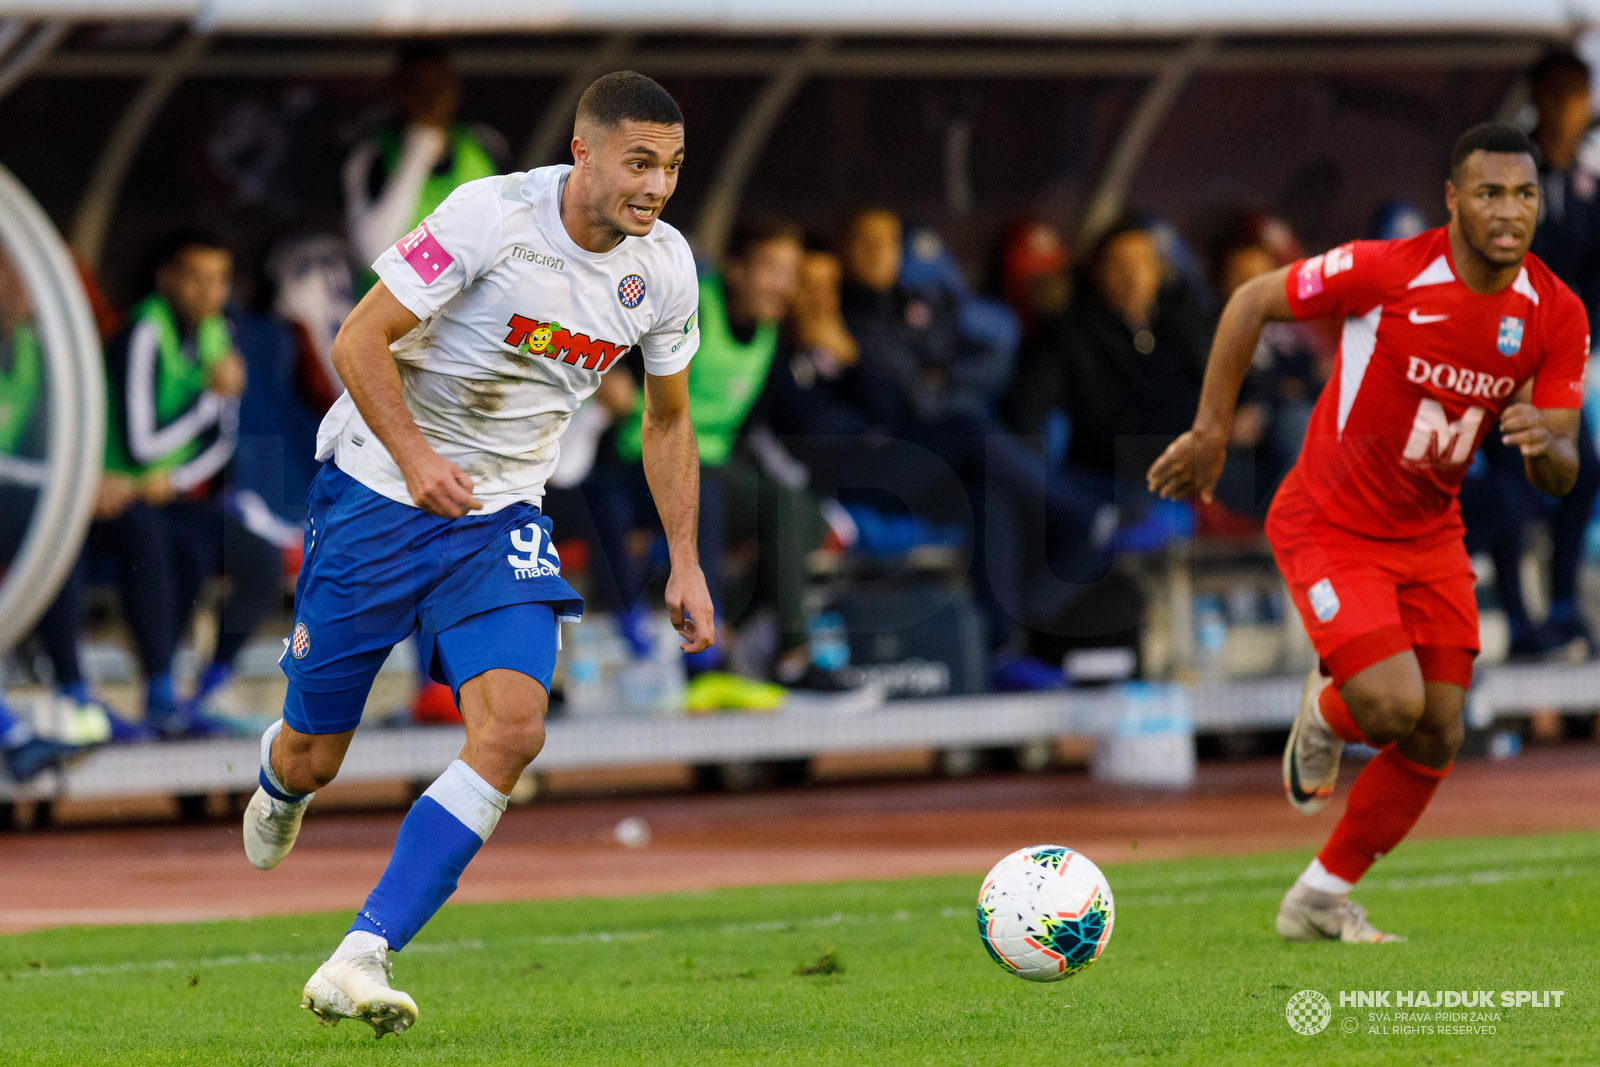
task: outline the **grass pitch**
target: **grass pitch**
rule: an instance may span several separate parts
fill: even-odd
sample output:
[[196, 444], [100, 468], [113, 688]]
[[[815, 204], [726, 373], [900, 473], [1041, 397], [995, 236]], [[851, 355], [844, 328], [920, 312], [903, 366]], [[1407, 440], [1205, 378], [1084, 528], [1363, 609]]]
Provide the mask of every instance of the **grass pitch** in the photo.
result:
[[[301, 986], [348, 921], [344, 913], [182, 926], [68, 929], [0, 938], [0, 1064], [1594, 1064], [1600, 1046], [1600, 834], [1410, 843], [1384, 861], [1358, 894], [1381, 927], [1410, 935], [1404, 946], [1285, 945], [1270, 927], [1278, 899], [1307, 858], [1302, 854], [1148, 863], [1107, 869], [1118, 905], [1114, 934], [1105, 954], [1088, 972], [1054, 985], [1031, 985], [1002, 972], [985, 954], [974, 930], [978, 876], [445, 908], [416, 943], [398, 956], [395, 979], [421, 1006], [419, 1025], [376, 1044], [364, 1023], [324, 1029], [297, 1006]], [[1338, 1006], [1340, 990], [1564, 990], [1560, 1008], [1493, 1008], [1495, 1033], [1441, 1034], [1438, 1023], [1369, 1018], [1373, 1010]], [[1328, 995], [1331, 1026], [1305, 1037], [1289, 1028], [1286, 1001], [1303, 988]], [[1435, 1026], [1433, 1034], [1395, 1032], [1401, 1024]]]

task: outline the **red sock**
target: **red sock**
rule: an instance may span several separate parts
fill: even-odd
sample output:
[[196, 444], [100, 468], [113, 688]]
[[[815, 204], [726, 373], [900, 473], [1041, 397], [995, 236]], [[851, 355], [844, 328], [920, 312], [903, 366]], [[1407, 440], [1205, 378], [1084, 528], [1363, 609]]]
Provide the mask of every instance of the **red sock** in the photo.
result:
[[1318, 698], [1318, 706], [1325, 722], [1336, 735], [1348, 743], [1368, 744], [1366, 737], [1355, 722], [1347, 705], [1334, 684], [1328, 684], [1321, 692]]
[[1392, 744], [1386, 747], [1364, 768], [1351, 788], [1346, 811], [1317, 858], [1328, 872], [1350, 883], [1358, 881], [1377, 859], [1386, 854], [1406, 836], [1425, 809], [1438, 786], [1450, 769], [1425, 768], [1397, 752]]

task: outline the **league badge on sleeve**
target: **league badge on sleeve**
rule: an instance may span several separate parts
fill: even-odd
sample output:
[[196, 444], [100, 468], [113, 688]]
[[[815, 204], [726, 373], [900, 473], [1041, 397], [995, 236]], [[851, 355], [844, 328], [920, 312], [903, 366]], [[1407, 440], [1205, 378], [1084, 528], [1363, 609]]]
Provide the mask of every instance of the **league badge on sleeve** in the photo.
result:
[[617, 292], [619, 302], [626, 308], [632, 309], [638, 307], [644, 298], [646, 289], [645, 281], [640, 274], [629, 274], [620, 281]]
[[1510, 316], [1506, 316], [1501, 319], [1498, 334], [1497, 343], [1499, 351], [1505, 356], [1509, 357], [1517, 354], [1520, 350], [1524, 329], [1524, 320]]

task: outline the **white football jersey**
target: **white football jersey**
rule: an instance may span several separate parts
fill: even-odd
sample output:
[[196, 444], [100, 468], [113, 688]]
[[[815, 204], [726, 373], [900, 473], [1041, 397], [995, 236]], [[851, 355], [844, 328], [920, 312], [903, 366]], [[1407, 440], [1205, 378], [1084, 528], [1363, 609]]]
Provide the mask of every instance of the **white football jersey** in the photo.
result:
[[[456, 189], [437, 210], [374, 262], [373, 269], [397, 299], [423, 321], [391, 348], [401, 376], [404, 402], [430, 446], [467, 472], [486, 514], [522, 500], [537, 504], [558, 457], [559, 439], [573, 412], [597, 388], [602, 374], [635, 345], [641, 348], [647, 373], [668, 376], [686, 367], [699, 344], [696, 271], [688, 243], [676, 229], [658, 219], [648, 236], [628, 237], [606, 254], [586, 251], [572, 241], [559, 216], [560, 195], [571, 167], [563, 165], [471, 181]], [[414, 505], [397, 465], [345, 393], [328, 412], [319, 429], [317, 459], [334, 458], [341, 469], [381, 495]]]

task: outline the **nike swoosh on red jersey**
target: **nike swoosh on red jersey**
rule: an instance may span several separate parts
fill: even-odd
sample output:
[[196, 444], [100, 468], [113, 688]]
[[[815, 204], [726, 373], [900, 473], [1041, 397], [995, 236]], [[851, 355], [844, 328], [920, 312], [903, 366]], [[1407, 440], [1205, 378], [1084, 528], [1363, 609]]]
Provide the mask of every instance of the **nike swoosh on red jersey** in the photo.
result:
[[1409, 321], [1414, 324], [1428, 324], [1444, 320], [1450, 317], [1446, 314], [1428, 315], [1419, 314], [1418, 310], [1412, 309], [1409, 315]]

